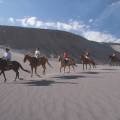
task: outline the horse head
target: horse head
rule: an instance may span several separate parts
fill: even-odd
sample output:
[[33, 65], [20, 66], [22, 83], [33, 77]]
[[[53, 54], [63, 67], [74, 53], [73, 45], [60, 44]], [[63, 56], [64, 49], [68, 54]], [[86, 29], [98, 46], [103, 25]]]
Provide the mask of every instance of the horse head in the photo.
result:
[[24, 63], [29, 59], [29, 55], [27, 54], [24, 55], [24, 61], [23, 59]]
[[63, 59], [62, 58], [61, 56], [58, 56], [58, 60], [59, 62]]

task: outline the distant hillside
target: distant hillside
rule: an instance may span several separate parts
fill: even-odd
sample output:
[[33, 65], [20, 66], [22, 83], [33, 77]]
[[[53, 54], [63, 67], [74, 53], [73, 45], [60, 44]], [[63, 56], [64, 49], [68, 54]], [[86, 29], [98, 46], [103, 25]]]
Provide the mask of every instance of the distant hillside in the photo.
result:
[[120, 43], [109, 43], [109, 44], [112, 48], [113, 49], [118, 52], [120, 52]]
[[7, 26], [0, 26], [0, 45], [10, 46], [10, 47], [14, 49], [18, 49], [23, 50], [21, 49], [29, 50], [29, 51], [33, 50], [37, 47], [39, 47], [41, 52], [46, 55], [49, 56], [52, 54], [55, 55], [60, 55], [62, 54], [64, 50], [68, 50], [71, 56], [77, 59], [77, 60], [79, 59], [79, 55], [83, 53], [86, 50], [90, 51], [91, 56], [98, 62], [106, 62], [108, 58], [106, 57], [114, 51], [110, 45], [109, 44], [93, 42], [86, 39], [80, 36], [67, 32], [55, 30], [40, 29], [30, 28], [26, 28]]

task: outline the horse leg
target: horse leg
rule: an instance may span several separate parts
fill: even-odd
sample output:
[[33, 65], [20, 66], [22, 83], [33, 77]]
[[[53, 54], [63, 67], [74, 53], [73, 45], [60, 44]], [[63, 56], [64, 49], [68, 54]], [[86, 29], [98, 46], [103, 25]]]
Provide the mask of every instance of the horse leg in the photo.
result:
[[75, 73], [75, 69], [73, 65], [72, 66], [72, 67]]
[[89, 64], [90, 68], [88, 69], [91, 69], [91, 64]]
[[16, 76], [14, 81], [16, 81], [17, 77], [19, 80], [19, 71], [17, 70], [13, 70], [16, 72]]
[[45, 74], [46, 66], [44, 65], [42, 65], [43, 69], [43, 74]]
[[37, 65], [35, 68], [35, 73], [39, 78], [40, 76], [37, 72]]
[[5, 83], [7, 79], [6, 78], [4, 71], [1, 71], [0, 75], [3, 74], [4, 78], [4, 83]]
[[70, 72], [70, 66], [68, 66], [69, 68], [69, 74]]
[[83, 71], [84, 69], [84, 62], [83, 64]]
[[87, 63], [86, 65], [86, 71], [87, 69]]
[[60, 67], [60, 71], [61, 73], [62, 66]]
[[31, 66], [31, 78], [33, 75], [33, 66]]
[[37, 65], [35, 68], [35, 73], [37, 76]]
[[64, 66], [64, 72], [65, 74], [65, 70], [66, 66]]

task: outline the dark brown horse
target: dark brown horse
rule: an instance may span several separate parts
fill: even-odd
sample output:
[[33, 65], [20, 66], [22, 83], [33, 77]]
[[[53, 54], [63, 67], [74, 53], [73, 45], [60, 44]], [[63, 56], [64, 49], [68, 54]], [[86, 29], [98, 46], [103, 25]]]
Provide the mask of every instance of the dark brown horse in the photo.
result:
[[19, 76], [19, 68], [20, 68], [24, 71], [29, 73], [31, 72], [23, 68], [21, 64], [19, 62], [15, 61], [7, 61], [1, 58], [0, 59], [0, 72], [1, 70], [0, 75], [3, 74], [5, 80], [3, 81], [6, 82], [6, 80], [7, 80], [5, 75], [5, 71], [12, 70], [16, 73], [15, 82], [17, 78], [20, 79]]
[[120, 65], [120, 59], [116, 56], [109, 55], [109, 60], [110, 60], [109, 64], [112, 65], [117, 65], [115, 66]]
[[86, 58], [85, 55], [81, 55], [80, 58], [81, 62], [82, 60], [83, 68], [84, 71], [84, 65], [86, 65], [86, 69], [87, 69], [87, 65], [89, 65], [90, 67], [91, 70], [91, 64], [92, 65], [94, 69], [96, 66], [95, 61], [94, 63], [94, 59], [93, 61], [90, 57]]
[[41, 65], [43, 69], [43, 74], [45, 74], [46, 68], [46, 63], [51, 67], [52, 67], [50, 63], [49, 63], [47, 58], [43, 56], [44, 57], [36, 58], [28, 54], [27, 53], [24, 57], [24, 62], [29, 61], [31, 69], [31, 78], [33, 75], [33, 71], [35, 68], [35, 74], [38, 75], [37, 72], [37, 67]]
[[70, 71], [70, 65], [73, 69], [74, 71], [74, 67], [78, 67], [77, 66], [74, 59], [70, 58], [66, 64], [65, 61], [63, 57], [59, 56], [59, 62], [61, 62], [60, 71], [61, 73], [61, 69], [64, 68], [64, 72], [65, 72], [65, 68], [68, 67], [69, 69], [69, 73]]

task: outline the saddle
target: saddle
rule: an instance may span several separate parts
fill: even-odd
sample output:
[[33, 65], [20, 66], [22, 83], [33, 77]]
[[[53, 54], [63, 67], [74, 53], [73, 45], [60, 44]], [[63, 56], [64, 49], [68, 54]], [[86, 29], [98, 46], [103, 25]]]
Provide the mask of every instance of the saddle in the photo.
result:
[[5, 67], [5, 70], [10, 70], [13, 66], [12, 61], [7, 61], [7, 63]]
[[64, 63], [67, 64], [69, 63], [69, 60], [64, 59]]
[[33, 57], [32, 62], [32, 64], [37, 65], [41, 62], [43, 57], [38, 57], [40, 58]]

